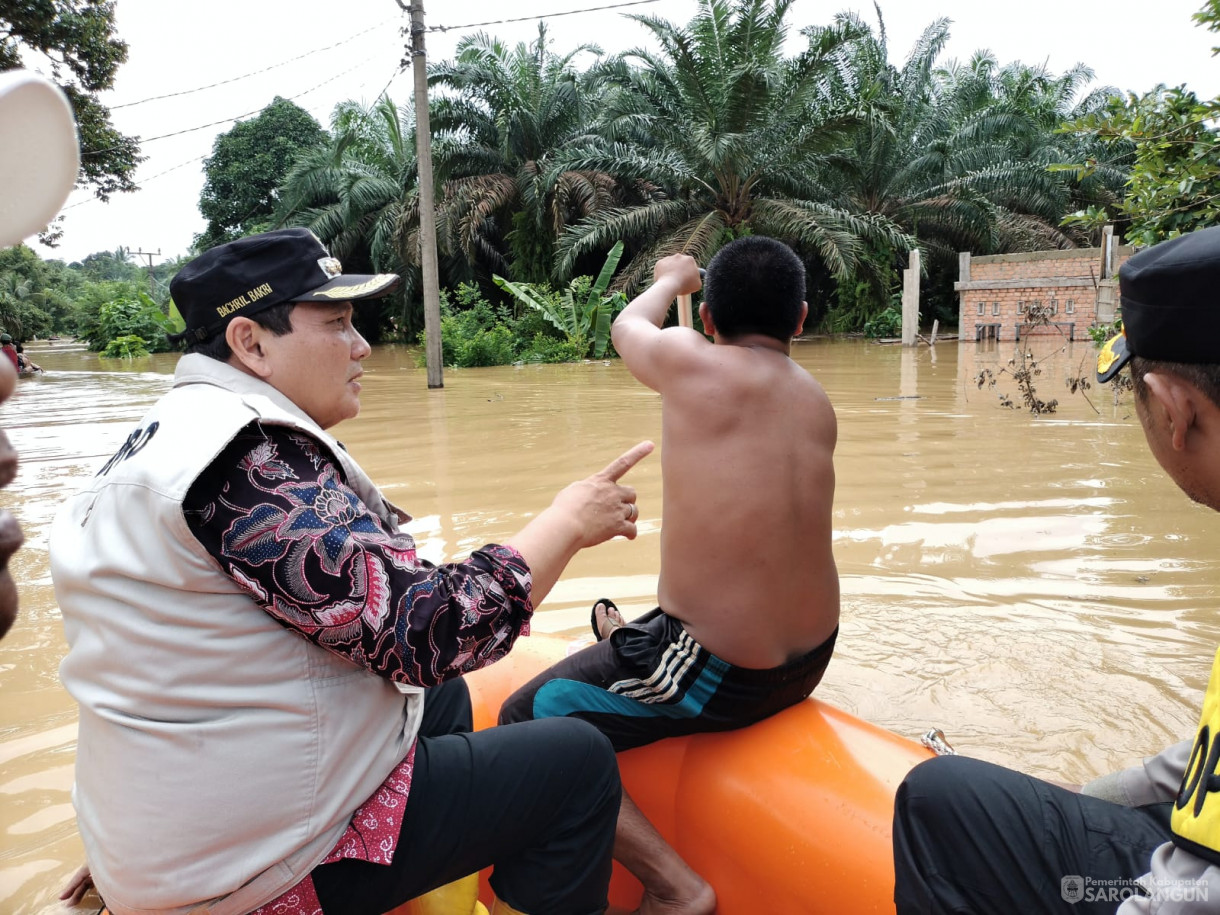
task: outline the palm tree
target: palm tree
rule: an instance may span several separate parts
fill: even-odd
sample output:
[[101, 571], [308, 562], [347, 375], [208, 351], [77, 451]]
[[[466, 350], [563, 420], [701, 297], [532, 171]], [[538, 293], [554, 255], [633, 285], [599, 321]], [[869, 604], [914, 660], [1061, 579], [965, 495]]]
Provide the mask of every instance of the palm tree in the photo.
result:
[[367, 107], [350, 100], [337, 106], [332, 117], [330, 144], [304, 151], [286, 177], [276, 215], [276, 224], [307, 226], [352, 270], [366, 267], [381, 272], [394, 272], [403, 276], [403, 285], [395, 296], [408, 332], [419, 329], [422, 316], [408, 310], [420, 285], [419, 256], [417, 163], [413, 120], [385, 95]]
[[661, 51], [633, 50], [608, 63], [601, 72], [617, 90], [604, 104], [598, 139], [570, 155], [569, 166], [606, 172], [622, 179], [647, 179], [661, 184], [666, 194], [638, 205], [599, 211], [564, 232], [559, 248], [559, 273], [570, 272], [576, 259], [623, 238], [634, 255], [616, 283], [623, 289], [637, 285], [659, 256], [686, 251], [704, 263], [728, 240], [753, 231], [783, 239], [808, 258], [819, 261], [836, 276], [849, 276], [857, 267], [860, 254], [871, 243], [905, 250], [910, 242], [888, 218], [833, 205], [820, 179], [823, 161], [859, 115], [832, 95], [833, 80], [858, 32], [850, 23], [812, 33], [807, 50], [791, 59], [784, 57], [785, 18], [793, 0], [701, 0], [698, 13], [686, 27], [650, 16], [632, 16], [653, 34]]
[[[1059, 225], [1076, 201], [1121, 192], [1120, 172], [1096, 173], [1088, 183], [1073, 183], [1050, 166], [1077, 160], [1083, 141], [1058, 131], [1064, 123], [1103, 104], [1109, 90], [1099, 90], [1076, 100], [1093, 73], [1079, 64], [1060, 76], [1019, 63], [1000, 68], [990, 53], [978, 53], [965, 65], [936, 66], [949, 35], [947, 19], [936, 20], [925, 29], [902, 67], [891, 65], [883, 20], [875, 34], [853, 13], [836, 17], [837, 28], [850, 28], [864, 36], [851, 45], [846, 66], [836, 72], [833, 91], [867, 113], [842, 150], [824, 160], [822, 175], [832, 203], [849, 211], [888, 218], [917, 240], [933, 276], [955, 270], [957, 252], [997, 253], [1072, 246], [1085, 239]], [[857, 324], [883, 305], [902, 259], [900, 251], [879, 249], [872, 253], [879, 263], [870, 288], [854, 301], [840, 300], [839, 324]]]
[[17, 338], [21, 338], [30, 317], [41, 317], [46, 319], [45, 314], [41, 314], [39, 307], [47, 302], [46, 294], [34, 292], [31, 280], [20, 276], [13, 271], [0, 275], [0, 328]]
[[442, 192], [438, 207], [438, 233], [446, 253], [463, 256], [473, 271], [507, 274], [520, 281], [539, 282], [550, 278], [555, 238], [571, 223], [611, 207], [654, 197], [657, 189], [647, 180], [619, 181], [598, 170], [566, 168], [560, 161], [562, 151], [593, 140], [589, 131], [602, 93], [597, 68], [579, 73], [574, 63], [580, 55], [602, 53], [595, 45], [582, 45], [562, 56], [553, 53], [544, 24], [540, 25], [536, 41], [511, 48], [483, 32], [460, 40], [453, 60], [432, 67], [429, 84], [443, 92], [432, 105], [431, 120], [436, 136], [435, 156]]

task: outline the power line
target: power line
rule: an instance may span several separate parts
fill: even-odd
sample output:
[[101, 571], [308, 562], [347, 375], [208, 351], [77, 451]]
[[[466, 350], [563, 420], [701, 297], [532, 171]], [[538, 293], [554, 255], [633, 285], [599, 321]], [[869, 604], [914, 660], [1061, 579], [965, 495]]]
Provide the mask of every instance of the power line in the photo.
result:
[[[199, 162], [207, 158], [209, 154], [202, 154], [143, 179], [135, 185], [139, 188], [143, 188], [148, 182], [175, 171], [193, 163]], [[378, 99], [386, 93], [389, 87], [399, 75], [403, 72], [400, 65], [396, 63], [393, 72], [376, 97]], [[96, 196], [91, 196], [62, 208], [61, 212], [91, 203], [100, 202]], [[366, 111], [362, 119], [366, 120], [371, 112]], [[367, 79], [362, 86], [368, 83]]]
[[[645, 5], [659, 2], [659, 0], [628, 0], [630, 1], [594, 7], [477, 23], [454, 26], [428, 26], [426, 31], [440, 31], [457, 30], [480, 27], [485, 25], [502, 24], [535, 20]], [[190, 133], [228, 123], [258, 114], [262, 108], [198, 126], [139, 140], [141, 146], [147, 143]], [[288, 98], [288, 100], [295, 100], [363, 66], [367, 62], [362, 62], [302, 92]], [[82, 151], [82, 156], [94, 156], [125, 148], [124, 146], [114, 146], [102, 149]], [[224, 82], [231, 82], [245, 77], [237, 77]], [[186, 90], [183, 94], [200, 90]]]
[[225, 85], [255, 76], [306, 58], [315, 54], [334, 49], [352, 41], [359, 37], [383, 26], [398, 17], [389, 17], [368, 28], [332, 45], [306, 52], [298, 56], [255, 71], [207, 85], [172, 93], [150, 97], [138, 101], [110, 106], [110, 111], [130, 107], [153, 101], [183, 96]]
[[[247, 117], [259, 114], [263, 108], [247, 112], [202, 125], [152, 137], [139, 139], [140, 146], [154, 141], [182, 135], [232, 122]], [[285, 99], [291, 101], [298, 99], [366, 65], [369, 61], [363, 61], [301, 92]], [[114, 146], [97, 150], [82, 151], [82, 156], [92, 156], [101, 154], [126, 147], [120, 146]]]
[[[177, 170], [193, 163], [201, 161], [207, 157], [207, 153], [183, 162], [143, 179], [134, 186], [141, 188], [150, 181]], [[85, 199], [63, 207], [61, 212], [94, 202], [99, 202], [100, 198], [94, 196], [90, 196]]]
[[659, 2], [659, 0], [630, 0], [632, 1], [587, 8], [512, 18], [507, 18], [453, 26], [439, 25], [427, 26], [425, 32], [442, 32], [452, 30], [461, 30], [499, 24], [506, 24], [552, 18], [643, 5]]

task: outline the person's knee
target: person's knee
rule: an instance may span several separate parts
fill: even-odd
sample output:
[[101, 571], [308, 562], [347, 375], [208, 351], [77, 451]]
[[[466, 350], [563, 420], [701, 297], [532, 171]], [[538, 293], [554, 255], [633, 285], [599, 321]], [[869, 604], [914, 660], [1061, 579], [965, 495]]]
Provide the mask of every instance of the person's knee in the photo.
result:
[[616, 755], [608, 738], [589, 723], [576, 718], [552, 718], [538, 720], [532, 727], [537, 729], [540, 747], [545, 747], [547, 753], [556, 753], [567, 760], [576, 775], [575, 781], [589, 796], [588, 803], [605, 803], [617, 810], [621, 795], [621, 786]]
[[975, 761], [966, 757], [952, 756], [930, 758], [916, 765], [903, 780], [901, 787], [906, 789], [906, 793], [921, 797], [934, 798], [953, 794], [960, 785], [960, 780], [965, 777], [969, 777], [970, 764]]
[[528, 691], [526, 687], [522, 687], [514, 692], [505, 700], [500, 709], [498, 719], [498, 725], [505, 725], [533, 719], [532, 708], [532, 691]]
[[900, 785], [895, 800], [895, 830], [918, 823], [920, 828], [933, 832], [946, 832], [974, 828], [987, 823], [1002, 810], [1024, 809], [1031, 801], [1030, 777], [980, 760], [957, 756], [945, 756], [924, 761], [911, 770]]

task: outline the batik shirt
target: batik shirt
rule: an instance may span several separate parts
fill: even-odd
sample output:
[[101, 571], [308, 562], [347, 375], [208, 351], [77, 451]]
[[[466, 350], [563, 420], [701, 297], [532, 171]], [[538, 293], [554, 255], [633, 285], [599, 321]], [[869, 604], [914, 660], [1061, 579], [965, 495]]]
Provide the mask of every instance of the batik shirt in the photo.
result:
[[[518, 635], [529, 634], [531, 573], [521, 555], [509, 547], [488, 545], [464, 562], [438, 566], [418, 558], [413, 539], [405, 533], [392, 533], [343, 481], [340, 468], [316, 441], [290, 428], [252, 424], [246, 427], [195, 481], [182, 504], [189, 528], [223, 570], [261, 607], [287, 629], [392, 681], [427, 687], [487, 665], [505, 656]], [[325, 861], [352, 858], [388, 864], [392, 858], [409, 789], [415, 747], [362, 807]], [[310, 877], [258, 911], [292, 915], [320, 912]]]

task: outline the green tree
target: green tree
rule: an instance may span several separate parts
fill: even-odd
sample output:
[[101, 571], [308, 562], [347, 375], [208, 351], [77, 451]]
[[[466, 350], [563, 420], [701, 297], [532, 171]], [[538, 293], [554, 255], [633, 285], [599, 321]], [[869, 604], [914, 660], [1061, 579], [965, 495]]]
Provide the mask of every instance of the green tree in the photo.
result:
[[[1089, 207], [1070, 214], [1067, 223], [1094, 227], [1112, 221], [1127, 224], [1124, 234], [1128, 241], [1145, 246], [1216, 223], [1220, 215], [1220, 135], [1212, 125], [1220, 115], [1220, 99], [1202, 100], [1183, 86], [1170, 89], [1160, 85], [1148, 93], [1115, 99], [1107, 110], [1077, 120], [1073, 129], [1134, 151], [1125, 197], [1115, 204]], [[1074, 170], [1085, 178], [1095, 172], [1096, 161], [1086, 160]]]
[[566, 230], [559, 244], [559, 273], [569, 275], [579, 257], [608, 249], [615, 240], [623, 238], [632, 256], [615, 285], [628, 289], [638, 285], [658, 257], [675, 252], [688, 252], [704, 263], [729, 239], [754, 232], [780, 238], [836, 276], [851, 276], [866, 246], [873, 243], [904, 251], [912, 242], [886, 217], [852, 211], [826, 203], [827, 192], [819, 177], [825, 160], [858, 117], [830, 93], [836, 69], [846, 64], [848, 47], [859, 31], [848, 22], [810, 32], [807, 48], [792, 58], [785, 57], [786, 16], [793, 0], [701, 0], [696, 16], [686, 27], [648, 16], [632, 16], [651, 32], [661, 51], [635, 50], [606, 65], [605, 75], [618, 89], [603, 107], [602, 140], [572, 154], [569, 166], [658, 183], [666, 192], [642, 204], [599, 211]]
[[412, 337], [422, 326], [422, 311], [416, 294], [420, 285], [417, 170], [413, 120], [384, 95], [368, 108], [351, 101], [339, 104], [334, 111], [329, 142], [303, 152], [285, 178], [275, 217], [276, 223], [309, 227], [351, 271], [363, 268], [402, 275], [404, 282], [386, 306], [395, 310], [400, 330]]
[[568, 168], [561, 162], [564, 151], [591, 140], [590, 128], [603, 95], [598, 70], [578, 71], [574, 61], [583, 54], [601, 56], [595, 45], [582, 45], [564, 55], [555, 54], [543, 24], [535, 41], [511, 47], [482, 32], [460, 40], [453, 60], [431, 67], [429, 83], [443, 91], [433, 104], [430, 120], [437, 137], [436, 158], [443, 191], [438, 206], [438, 233], [448, 254], [464, 258], [472, 276], [477, 268], [532, 282], [546, 281], [552, 273], [555, 239], [568, 225], [605, 209], [652, 198], [650, 185], [642, 180], [619, 181], [598, 170]]
[[[1060, 221], [1078, 199], [1117, 199], [1124, 173], [1101, 169], [1083, 182], [1049, 168], [1082, 155], [1083, 140], [1058, 132], [1065, 120], [1102, 107], [1113, 90], [1083, 91], [1093, 73], [1080, 64], [1059, 76], [1018, 62], [1001, 67], [991, 53], [978, 52], [966, 64], [937, 62], [949, 38], [949, 20], [936, 20], [925, 29], [901, 67], [891, 63], [883, 19], [875, 33], [854, 14], [842, 14], [837, 23], [861, 36], [849, 45], [847, 64], [835, 72], [832, 92], [864, 114], [843, 147], [825, 158], [820, 171], [830, 204], [850, 212], [884, 217], [918, 240], [930, 278], [932, 295], [952, 305], [951, 285], [959, 250], [985, 254], [1070, 246], [1085, 238], [1060, 227]], [[832, 324], [838, 329], [854, 329], [886, 308], [903, 260], [903, 252], [874, 244], [865, 255], [875, 263], [840, 285]]]
[[[1146, 245], [1215, 224], [1220, 215], [1220, 134], [1213, 126], [1220, 115], [1220, 97], [1204, 101], [1184, 86], [1170, 88], [1160, 85], [1146, 93], [1114, 98], [1106, 109], [1079, 118], [1070, 125], [1071, 130], [1128, 153], [1132, 162], [1123, 200], [1113, 203], [1087, 206], [1069, 215], [1066, 223], [1094, 227], [1108, 222], [1127, 223], [1124, 234], [1130, 242]], [[1220, 32], [1220, 0], [1209, 0], [1192, 18], [1213, 32]], [[1080, 157], [1071, 171], [1086, 178], [1098, 170], [1097, 158]]]
[[253, 119], [239, 123], [215, 140], [212, 155], [204, 162], [205, 180], [199, 203], [200, 212], [208, 222], [204, 232], [195, 238], [196, 249], [206, 249], [270, 227], [281, 187], [297, 155], [326, 143], [327, 134], [310, 114], [292, 102], [278, 96]]
[[[74, 325], [72, 299], [83, 283], [80, 272], [68, 269], [61, 260], [43, 261], [25, 245], [17, 245], [0, 252], [0, 289], [7, 290], [9, 299], [13, 301], [22, 335], [26, 338], [72, 331]], [[25, 292], [17, 292], [24, 284]]]
[[121, 246], [113, 251], [96, 252], [89, 255], [76, 265], [86, 278], [95, 282], [124, 281], [135, 281], [139, 275], [139, 267], [130, 258], [129, 250]]
[[[115, 2], [111, 0], [17, 0], [0, 5], [0, 71], [38, 65], [42, 59], [49, 61], [52, 78], [65, 90], [75, 113], [82, 147], [80, 185], [92, 188], [96, 196], [105, 202], [112, 193], [138, 190], [132, 179], [136, 168], [142, 160], [137, 138], [125, 136], [112, 126], [109, 109], [98, 100], [99, 92], [112, 88], [118, 68], [127, 59], [127, 44], [115, 37]], [[43, 240], [52, 243], [62, 234], [53, 230]]]

